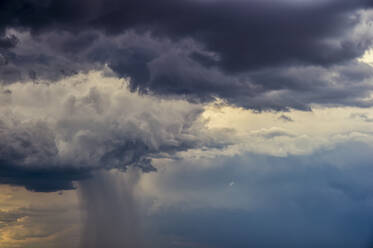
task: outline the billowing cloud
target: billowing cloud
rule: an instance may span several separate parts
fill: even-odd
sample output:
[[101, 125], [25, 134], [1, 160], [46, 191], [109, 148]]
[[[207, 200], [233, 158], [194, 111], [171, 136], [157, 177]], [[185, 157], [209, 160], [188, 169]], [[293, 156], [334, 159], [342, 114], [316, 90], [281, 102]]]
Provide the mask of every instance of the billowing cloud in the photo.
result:
[[92, 170], [117, 168], [124, 170], [131, 165], [139, 167], [145, 171], [155, 170], [150, 161], [155, 157], [172, 157], [179, 151], [183, 151], [193, 148], [213, 147], [217, 148], [224, 147], [226, 141], [213, 136], [204, 126], [204, 121], [199, 117], [203, 109], [201, 105], [191, 104], [182, 100], [161, 100], [155, 97], [145, 96], [129, 92], [126, 81], [103, 76], [101, 72], [92, 72], [71, 77], [54, 84], [28, 82], [12, 84], [1, 88], [0, 146], [1, 168], [0, 182], [4, 183], [26, 185], [29, 189], [47, 191], [72, 188], [71, 181], [87, 177]]

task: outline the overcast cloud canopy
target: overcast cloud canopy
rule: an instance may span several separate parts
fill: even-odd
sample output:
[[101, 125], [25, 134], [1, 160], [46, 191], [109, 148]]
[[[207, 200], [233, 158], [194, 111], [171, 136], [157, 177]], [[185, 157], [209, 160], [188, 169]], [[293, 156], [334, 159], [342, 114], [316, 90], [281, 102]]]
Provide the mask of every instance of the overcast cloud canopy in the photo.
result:
[[148, 93], [185, 97], [193, 101], [210, 101], [218, 97], [236, 105], [259, 110], [271, 109], [280, 110], [291, 108], [309, 110], [311, 103], [368, 107], [373, 103], [365, 98], [371, 93], [372, 69], [357, 60], [371, 45], [372, 36], [371, 25], [372, 20], [371, 1], [365, 0], [352, 1], [338, 0], [313, 1], [271, 0], [263, 1], [249, 0], [245, 1], [163, 0], [154, 2], [142, 0], [132, 1], [101, 0], [88, 1], [20, 0], [16, 1], [2, 1], [0, 8], [0, 71], [3, 84], [27, 79], [35, 80], [43, 78], [55, 80], [62, 77], [99, 67], [106, 64], [120, 76], [130, 77], [130, 87]]

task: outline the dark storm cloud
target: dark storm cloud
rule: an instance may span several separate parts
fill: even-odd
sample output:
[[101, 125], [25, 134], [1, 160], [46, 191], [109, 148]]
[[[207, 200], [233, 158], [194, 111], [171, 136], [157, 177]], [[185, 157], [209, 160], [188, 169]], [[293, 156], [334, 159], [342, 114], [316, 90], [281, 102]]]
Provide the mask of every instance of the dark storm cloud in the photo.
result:
[[[371, 102], [362, 102], [370, 88], [365, 86], [351, 88], [355, 81], [362, 81], [373, 70], [362, 65], [355, 65], [353, 60], [360, 56], [371, 44], [370, 23], [372, 18], [364, 11], [371, 7], [370, 1], [249, 1], [174, 1], [164, 0], [155, 2], [142, 0], [138, 1], [33, 1], [2, 1], [0, 26], [4, 30], [11, 27], [31, 31], [33, 36], [18, 44], [19, 48], [2, 53], [0, 60], [8, 65], [0, 67], [3, 82], [45, 78], [55, 80], [61, 77], [95, 68], [105, 63], [120, 76], [131, 77], [131, 88], [161, 95], [184, 96], [193, 101], [212, 101], [216, 96], [236, 105], [261, 110], [294, 108], [308, 110], [311, 103], [363, 106], [371, 106]], [[341, 85], [334, 85], [329, 75], [340, 74], [344, 81]], [[38, 48], [31, 49], [33, 40], [40, 43]], [[290, 72], [299, 69], [295, 74]]]
[[131, 93], [125, 86], [125, 81], [114, 78], [103, 77], [99, 72], [65, 79], [54, 84], [37, 84], [33, 82], [13, 84], [8, 85], [0, 94], [0, 183], [16, 185], [22, 185], [31, 190], [40, 191], [51, 191], [74, 188], [72, 182], [89, 177], [90, 172], [103, 169], [113, 169], [126, 170], [130, 165], [147, 172], [155, 170], [150, 159], [163, 157], [174, 158], [178, 152], [198, 148], [222, 148], [229, 144], [222, 133], [217, 135], [213, 130], [209, 131], [201, 117], [203, 109], [201, 105], [194, 105], [182, 100], [162, 100], [149, 96], [142, 96], [136, 93]]
[[90, 177], [90, 171], [86, 169], [62, 168], [53, 168], [49, 169], [41, 168], [25, 168], [20, 166], [16, 166], [13, 164], [9, 164], [9, 161], [5, 160], [0, 160], [0, 184], [6, 184], [16, 186], [23, 186], [27, 189], [32, 191], [43, 192], [52, 192], [60, 190], [67, 190], [76, 189], [72, 182], [82, 180]]
[[6, 49], [15, 47], [19, 40], [18, 40], [16, 36], [12, 35], [13, 36], [8, 36], [0, 37], [0, 49]]
[[207, 48], [221, 55], [221, 66], [228, 71], [243, 71], [252, 68], [291, 62], [297, 62], [317, 64], [331, 64], [353, 58], [361, 54], [369, 41], [361, 41], [355, 44], [341, 39], [339, 44], [328, 44], [328, 39], [339, 38], [359, 21], [350, 17], [354, 10], [368, 6], [368, 1], [321, 1], [314, 3], [310, 1], [298, 2], [282, 1], [180, 1], [161, 0], [156, 2], [148, 1], [118, 1], [114, 0], [106, 1], [45, 1], [19, 0], [17, 1], [3, 1], [1, 7], [1, 18], [0, 22], [3, 28], [15, 26], [29, 28], [36, 33], [56, 29], [62, 29], [77, 31], [93, 28], [98, 28], [112, 34], [122, 32], [129, 29], [149, 30], [156, 35], [163, 35], [173, 38], [181, 38], [190, 37], [203, 43]]

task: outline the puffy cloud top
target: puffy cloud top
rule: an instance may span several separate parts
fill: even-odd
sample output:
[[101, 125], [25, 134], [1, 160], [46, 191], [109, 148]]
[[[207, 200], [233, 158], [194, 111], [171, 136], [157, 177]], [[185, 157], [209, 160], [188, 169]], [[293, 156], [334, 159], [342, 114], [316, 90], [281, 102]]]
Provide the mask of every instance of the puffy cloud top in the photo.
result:
[[[92, 72], [86, 75], [81, 74], [61, 81], [55, 84], [16, 83], [2, 88], [0, 98], [1, 103], [0, 120], [0, 146], [1, 170], [0, 181], [21, 184], [27, 181], [27, 173], [38, 175], [39, 183], [43, 183], [43, 177], [55, 175], [63, 181], [65, 177], [64, 174], [68, 174], [67, 180], [83, 177], [92, 170], [104, 168], [109, 169], [116, 168], [125, 170], [128, 165], [137, 166], [146, 171], [155, 170], [150, 161], [152, 157], [171, 157], [177, 152], [193, 148], [212, 147], [218, 147], [225, 144], [209, 134], [200, 115], [203, 109], [200, 105], [193, 104], [180, 100], [161, 100], [155, 97], [139, 95], [128, 90], [126, 81], [104, 76], [99, 72]], [[50, 190], [54, 190], [58, 185], [53, 184]], [[71, 187], [63, 183], [61, 188]], [[32, 181], [28, 187], [33, 188]], [[44, 178], [52, 182], [55, 180]]]

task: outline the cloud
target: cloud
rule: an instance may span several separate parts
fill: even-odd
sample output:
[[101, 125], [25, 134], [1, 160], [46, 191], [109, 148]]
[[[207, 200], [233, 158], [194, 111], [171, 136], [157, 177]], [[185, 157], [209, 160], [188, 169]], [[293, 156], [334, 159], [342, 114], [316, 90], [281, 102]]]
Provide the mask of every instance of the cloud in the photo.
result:
[[361, 113], [353, 113], [350, 115], [352, 119], [353, 118], [360, 119], [366, 122], [373, 122], [373, 119], [368, 116], [367, 114]]
[[79, 238], [80, 220], [79, 206], [76, 191], [64, 191], [63, 194], [53, 193], [47, 193], [31, 192], [21, 187], [15, 187], [1, 184], [0, 203], [1, 207], [0, 216], [0, 238], [1, 246], [5, 248], [24, 247], [56, 248], [69, 247], [77, 247]]
[[[232, 144], [221, 151], [214, 151], [210, 150], [202, 152], [198, 151], [189, 151], [183, 154], [189, 158], [193, 158], [192, 154], [203, 157], [213, 157], [217, 154], [224, 154], [230, 156], [240, 155], [247, 152], [276, 156], [285, 157], [293, 155], [301, 155], [312, 154], [319, 149], [333, 150], [336, 145], [347, 142], [362, 142], [368, 144], [373, 144], [373, 130], [368, 118], [373, 114], [371, 109], [363, 109], [356, 107], [327, 107], [315, 106], [312, 112], [310, 111], [268, 112], [257, 113], [256, 111], [248, 110], [241, 108], [237, 108], [219, 103], [219, 104], [209, 104], [202, 116], [209, 120], [208, 127], [221, 129], [230, 128], [235, 132], [232, 136]], [[294, 121], [283, 121], [280, 117], [284, 115]]]
[[[76, 219], [78, 216], [67, 209], [56, 206], [40, 207], [39, 208], [31, 207], [22, 207], [7, 211], [0, 211], [0, 221], [1, 243], [3, 247], [21, 247], [25, 246], [50, 247], [61, 247], [64, 245], [73, 245], [70, 247], [75, 247], [74, 237], [75, 235], [69, 229], [76, 231]], [[63, 239], [66, 234], [70, 234], [70, 239], [64, 240]]]
[[92, 170], [117, 168], [123, 170], [130, 166], [136, 166], [145, 171], [152, 171], [151, 159], [155, 157], [174, 157], [177, 152], [195, 148], [209, 147], [214, 148], [221, 148], [228, 144], [225, 140], [214, 137], [214, 132], [204, 128], [204, 121], [199, 117], [203, 110], [202, 106], [181, 100], [162, 100], [155, 97], [139, 95], [128, 90], [126, 81], [104, 76], [98, 71], [71, 77], [54, 84], [28, 82], [13, 84], [4, 87], [0, 96], [1, 105], [0, 126], [0, 149], [1, 165], [0, 183], [23, 185], [32, 190], [49, 191], [74, 188], [71, 181], [87, 178]]
[[0, 38], [0, 49], [6, 49], [15, 47], [19, 41], [15, 35], [10, 35], [12, 36], [5, 36]]
[[[57, 29], [77, 31], [93, 28], [100, 29], [111, 34], [125, 31], [129, 29], [149, 30], [156, 35], [162, 35], [174, 38], [180, 38], [191, 37], [205, 44], [207, 48], [220, 54], [222, 59], [221, 66], [230, 71], [244, 70], [248, 68], [284, 62], [299, 61], [307, 63], [329, 64], [356, 57], [361, 54], [365, 44], [361, 43], [361, 48], [344, 37], [356, 24], [358, 20], [349, 18], [355, 10], [369, 7], [369, 1], [355, 1], [353, 5], [347, 1], [306, 2], [304, 5], [290, 2], [268, 1], [264, 2], [258, 1], [181, 1], [177, 3], [167, 0], [158, 1], [157, 4], [146, 1], [89, 1], [46, 1], [40, 2], [19, 0], [17, 1], [5, 1], [2, 5], [2, 28], [13, 27], [20, 27], [29, 28], [35, 33]], [[229, 39], [222, 39], [222, 37], [232, 37]], [[193, 18], [189, 17], [193, 12]]]
[[291, 118], [283, 114], [279, 116], [278, 119], [283, 121], [286, 122], [291, 122], [295, 121]]
[[[370, 0], [285, 1], [233, 0], [160, 0], [155, 2], [143, 0], [65, 0], [6, 0], [0, 2], [0, 184], [20, 185], [29, 190], [47, 192], [72, 189], [80, 182], [83, 202], [88, 214], [85, 245], [91, 241], [117, 244], [123, 241], [122, 228], [137, 243], [136, 235], [125, 219], [134, 217], [132, 186], [126, 191], [111, 178], [99, 177], [87, 180], [101, 170], [125, 170], [134, 167], [145, 172], [161, 171], [140, 176], [140, 185], [149, 199], [152, 216], [161, 226], [160, 232], [171, 233], [175, 245], [238, 247], [364, 247], [371, 232], [371, 171], [369, 166], [373, 141], [370, 109], [373, 105], [373, 71], [367, 51], [372, 47], [373, 6]], [[15, 226], [8, 234], [17, 241], [50, 237], [54, 231], [43, 226], [35, 231], [29, 221], [33, 214], [23, 209], [18, 212], [0, 212], [4, 228]], [[116, 225], [107, 224], [105, 211], [110, 211]], [[31, 229], [26, 232], [17, 225], [18, 220]], [[173, 210], [173, 206], [187, 210], [183, 215]], [[93, 239], [103, 232], [108, 234], [99, 241]], [[219, 111], [210, 111], [215, 102]], [[210, 213], [203, 210], [206, 206], [214, 209]], [[99, 221], [105, 225], [92, 229]]]
[[145, 93], [186, 98], [194, 102], [213, 101], [217, 97], [237, 106], [259, 110], [282, 110], [291, 108], [310, 110], [313, 104], [370, 107], [372, 103], [370, 98], [373, 69], [365, 63], [357, 61], [371, 45], [372, 35], [371, 28], [372, 14], [370, 1], [305, 1], [301, 4], [297, 1], [177, 1], [162, 0], [154, 4], [147, 1], [68, 1], [42, 1], [5, 1], [0, 24], [6, 35], [15, 35], [19, 41], [16, 47], [2, 51], [0, 58], [3, 62], [0, 71], [2, 81], [8, 83], [16, 81], [46, 79], [55, 80], [78, 73], [100, 68], [106, 64], [121, 77], [130, 78], [130, 88]]

